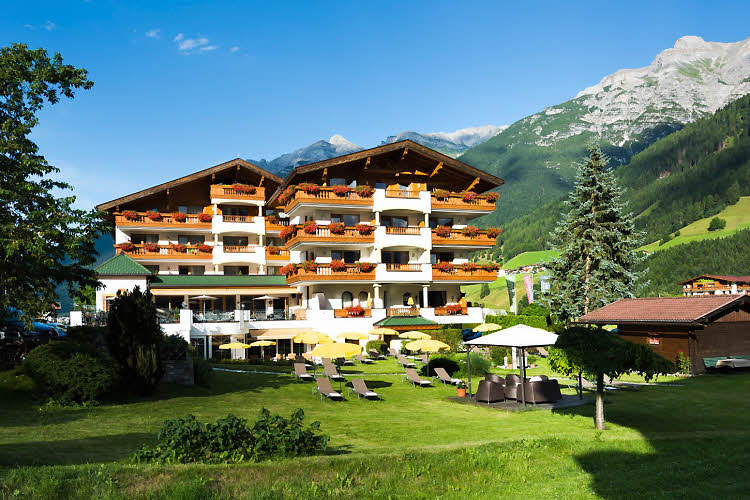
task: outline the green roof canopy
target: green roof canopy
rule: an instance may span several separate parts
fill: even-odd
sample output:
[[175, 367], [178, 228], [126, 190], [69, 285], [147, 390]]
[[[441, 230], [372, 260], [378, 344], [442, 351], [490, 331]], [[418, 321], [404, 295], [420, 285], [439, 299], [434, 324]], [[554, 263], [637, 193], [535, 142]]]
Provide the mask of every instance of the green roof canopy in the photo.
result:
[[389, 316], [374, 323], [374, 326], [387, 327], [404, 327], [433, 326], [438, 324], [421, 316]]
[[98, 274], [104, 276], [151, 276], [153, 273], [127, 255], [121, 253], [102, 263], [95, 269]]
[[154, 275], [151, 281], [151, 288], [194, 287], [241, 287], [264, 286], [287, 286], [285, 277], [278, 275], [246, 275], [236, 276], [214, 275]]

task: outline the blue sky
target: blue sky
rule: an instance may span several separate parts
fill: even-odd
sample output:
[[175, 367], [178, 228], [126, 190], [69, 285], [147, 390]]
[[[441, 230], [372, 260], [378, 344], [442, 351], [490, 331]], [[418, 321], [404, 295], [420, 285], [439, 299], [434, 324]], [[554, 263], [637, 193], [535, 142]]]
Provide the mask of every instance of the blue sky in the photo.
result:
[[0, 25], [0, 45], [21, 42], [61, 53], [67, 63], [88, 69], [94, 88], [44, 111], [34, 136], [43, 153], [76, 188], [82, 206], [88, 206], [237, 157], [268, 159], [338, 133], [365, 147], [376, 146], [387, 136], [408, 129], [422, 132], [445, 131], [485, 124], [509, 124], [543, 108], [573, 98], [577, 92], [618, 69], [644, 66], [682, 35], [697, 35], [712, 41], [731, 42], [749, 37], [747, 2], [621, 2], [591, 3], [563, 2], [508, 4], [497, 2], [197, 2], [50, 1], [4, 4]]

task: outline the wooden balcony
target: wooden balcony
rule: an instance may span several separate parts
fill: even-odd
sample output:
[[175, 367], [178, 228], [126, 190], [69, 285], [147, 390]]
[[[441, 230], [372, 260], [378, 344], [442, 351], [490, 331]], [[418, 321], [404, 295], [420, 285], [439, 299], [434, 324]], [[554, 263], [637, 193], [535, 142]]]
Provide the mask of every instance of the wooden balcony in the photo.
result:
[[419, 199], [419, 191], [405, 190], [400, 190], [394, 189], [388, 190], [388, 188], [385, 192], [385, 197], [388, 198], [414, 199]]
[[222, 221], [229, 223], [254, 223], [254, 216], [246, 215], [222, 215]]
[[396, 264], [386, 263], [386, 271], [393, 272], [420, 272], [422, 269], [422, 265], [417, 263], [418, 264]]
[[472, 237], [465, 235], [461, 229], [452, 229], [447, 236], [438, 236], [436, 229], [432, 229], [432, 242], [433, 246], [438, 245], [452, 246], [481, 247], [491, 247], [496, 245], [496, 238], [489, 237], [486, 230], [480, 230], [476, 236]]
[[297, 234], [285, 243], [285, 247], [288, 249], [300, 243], [324, 243], [347, 244], [370, 244], [374, 243], [374, 232], [369, 235], [363, 235], [359, 233], [355, 227], [345, 227], [342, 234], [335, 234], [330, 231], [329, 226], [323, 225], [319, 225], [313, 234], [309, 234], [304, 230], [302, 226], [298, 226]]
[[278, 249], [277, 252], [272, 254], [269, 248], [267, 246], [266, 251], [266, 260], [279, 261], [288, 261], [290, 258], [290, 254], [289, 250], [283, 249]]
[[230, 185], [210, 185], [210, 195], [211, 199], [249, 200], [258, 201], [265, 201], [265, 188], [261, 187], [256, 187], [255, 193], [252, 194], [239, 191]]
[[224, 253], [251, 253], [255, 252], [257, 245], [224, 245], [223, 248]]
[[347, 309], [334, 309], [334, 318], [353, 318], [372, 317], [372, 309], [364, 308], [364, 314], [358, 316], [350, 315]]
[[340, 196], [334, 193], [330, 187], [320, 187], [318, 193], [307, 193], [303, 191], [297, 191], [292, 199], [286, 205], [284, 211], [288, 213], [298, 204], [308, 204], [335, 205], [359, 207], [370, 207], [374, 204], [372, 196], [368, 198], [359, 196], [353, 191]]
[[347, 264], [345, 271], [333, 271], [328, 264], [318, 264], [316, 271], [306, 271], [300, 268], [296, 269], [295, 272], [287, 277], [287, 284], [303, 282], [328, 281], [375, 281], [375, 270], [368, 273], [360, 272], [357, 268], [355, 264]]
[[468, 308], [464, 307], [458, 312], [449, 312], [445, 305], [440, 307], [435, 307], [434, 312], [435, 316], [447, 316], [460, 315], [464, 315], [468, 314]]
[[419, 235], [421, 228], [417, 226], [399, 227], [394, 227], [386, 226], [386, 234], [403, 235]]
[[212, 252], [203, 252], [199, 251], [198, 246], [185, 246], [185, 252], [177, 251], [173, 245], [158, 245], [156, 250], [152, 250], [149, 244], [136, 244], [134, 250], [128, 251], [118, 250], [135, 259], [171, 259], [202, 260], [212, 260]]
[[469, 210], [488, 211], [490, 212], [495, 210], [495, 203], [487, 201], [487, 195], [478, 195], [473, 201], [464, 201], [460, 194], [449, 194], [438, 199], [433, 192], [431, 196], [432, 209], [455, 210]]
[[266, 232], [279, 232], [285, 228], [289, 226], [289, 219], [279, 219], [273, 223], [266, 219], [265, 224], [266, 228]]
[[387, 316], [397, 316], [414, 317], [420, 315], [420, 310], [417, 306], [409, 307], [395, 307], [387, 308], [386, 313]]
[[135, 217], [127, 217], [121, 213], [115, 213], [115, 225], [121, 227], [134, 227], [151, 226], [155, 228], [160, 227], [165, 227], [205, 229], [211, 229], [212, 222], [209, 220], [205, 222], [200, 221], [198, 214], [193, 214], [187, 215], [186, 220], [181, 222], [174, 219], [173, 213], [159, 213], [158, 217], [152, 218], [148, 217], [148, 212], [137, 212]]
[[481, 269], [473, 270], [475, 271], [463, 270], [457, 266], [453, 268], [450, 272], [445, 272], [438, 269], [433, 264], [432, 275], [432, 281], [478, 281], [491, 282], [496, 280], [498, 276], [496, 271], [492, 271]]

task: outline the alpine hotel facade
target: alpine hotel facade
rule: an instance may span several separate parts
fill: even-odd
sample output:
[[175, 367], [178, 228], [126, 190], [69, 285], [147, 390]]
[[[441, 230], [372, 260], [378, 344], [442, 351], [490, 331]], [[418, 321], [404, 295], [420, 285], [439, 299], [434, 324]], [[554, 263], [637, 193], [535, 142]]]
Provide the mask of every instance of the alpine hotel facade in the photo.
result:
[[250, 342], [259, 338], [275, 340], [279, 356], [292, 351], [291, 338], [302, 331], [313, 330], [332, 335], [353, 331], [368, 333], [373, 327], [386, 326], [399, 330], [435, 328], [441, 324], [483, 322], [482, 308], [469, 306], [461, 296], [460, 286], [495, 281], [499, 267], [468, 262], [470, 252], [494, 247], [500, 229], [478, 229], [471, 220], [493, 212], [499, 195], [489, 191], [503, 184], [503, 180], [411, 141], [403, 141], [299, 167], [283, 179], [239, 158], [97, 206], [113, 218], [116, 256], [97, 268], [103, 288], [97, 291], [96, 308], [103, 311], [120, 290], [151, 289], [165, 333], [177, 333], [194, 343], [202, 355], [212, 357], [218, 344], [229, 336]]

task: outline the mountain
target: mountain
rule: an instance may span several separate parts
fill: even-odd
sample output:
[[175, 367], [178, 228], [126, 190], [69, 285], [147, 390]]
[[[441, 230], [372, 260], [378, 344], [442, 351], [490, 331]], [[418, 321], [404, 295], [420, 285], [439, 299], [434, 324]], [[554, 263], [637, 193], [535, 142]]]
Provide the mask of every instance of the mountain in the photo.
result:
[[586, 145], [591, 142], [598, 142], [614, 166], [625, 164], [634, 155], [656, 141], [692, 122], [712, 113], [738, 97], [750, 92], [750, 38], [740, 42], [730, 43], [707, 42], [698, 37], [689, 36], [678, 39], [673, 47], [660, 53], [649, 66], [637, 69], [624, 69], [603, 78], [600, 83], [582, 91], [573, 99], [548, 108], [516, 122], [500, 134], [466, 151], [459, 159], [501, 177], [507, 184], [501, 191], [502, 208], [486, 223], [501, 224], [530, 212], [537, 207], [569, 191], [575, 172], [575, 164], [585, 156]]
[[484, 125], [486, 126], [464, 128], [450, 133], [440, 132], [422, 134], [412, 131], [404, 131], [394, 136], [389, 136], [380, 144], [383, 145], [408, 139], [438, 151], [442, 153], [455, 158], [465, 151], [492, 138], [507, 128], [507, 126], [502, 126]]
[[280, 176], [285, 177], [294, 168], [298, 166], [316, 162], [362, 150], [363, 148], [349, 141], [340, 135], [336, 134], [331, 137], [328, 141], [320, 140], [310, 145], [282, 155], [275, 159], [270, 161], [264, 160], [248, 160], [252, 163], [256, 165]]
[[[98, 254], [95, 264], [91, 267], [96, 267], [102, 263], [115, 255], [114, 240], [112, 233], [104, 233], [99, 236], [95, 242], [95, 248]], [[56, 287], [56, 291], [61, 308], [59, 312], [66, 315], [72, 309], [73, 303], [73, 298], [69, 295], [66, 282]]]

